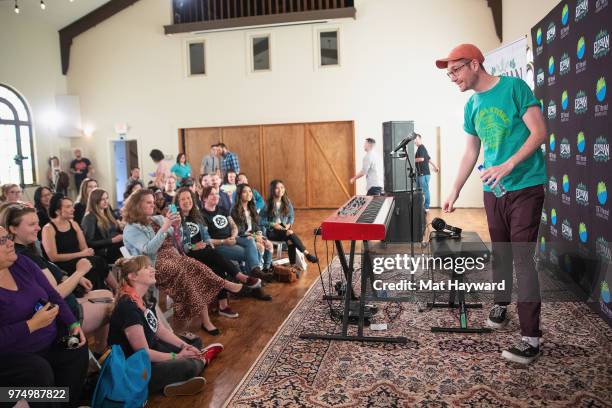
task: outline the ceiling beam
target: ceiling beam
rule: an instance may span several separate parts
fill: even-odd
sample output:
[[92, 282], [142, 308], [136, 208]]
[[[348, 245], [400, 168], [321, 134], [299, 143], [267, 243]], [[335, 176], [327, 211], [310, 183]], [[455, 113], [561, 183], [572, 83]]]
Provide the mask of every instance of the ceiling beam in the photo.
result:
[[113, 16], [121, 11], [137, 2], [139, 0], [111, 0], [84, 16], [65, 27], [59, 30], [60, 49], [62, 69], [62, 73], [66, 75], [69, 67], [70, 53], [70, 48], [74, 38]]
[[488, 5], [491, 9], [496, 33], [500, 41], [503, 42], [502, 18], [502, 0], [487, 0]]

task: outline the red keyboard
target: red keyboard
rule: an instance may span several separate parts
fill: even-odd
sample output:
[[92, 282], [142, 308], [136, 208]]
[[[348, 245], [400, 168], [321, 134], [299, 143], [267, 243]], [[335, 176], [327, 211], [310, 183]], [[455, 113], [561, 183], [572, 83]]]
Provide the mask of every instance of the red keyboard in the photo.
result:
[[327, 240], [384, 240], [386, 236], [387, 231], [394, 207], [394, 201], [393, 197], [376, 196], [355, 196], [326, 219], [321, 226], [321, 230], [322, 239]]

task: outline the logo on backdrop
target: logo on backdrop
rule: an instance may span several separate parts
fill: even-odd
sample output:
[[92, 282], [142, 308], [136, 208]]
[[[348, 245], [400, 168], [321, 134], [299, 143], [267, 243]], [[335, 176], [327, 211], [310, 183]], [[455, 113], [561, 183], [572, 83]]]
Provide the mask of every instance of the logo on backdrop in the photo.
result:
[[607, 162], [609, 159], [609, 144], [607, 140], [604, 136], [599, 136], [596, 140], [594, 146], [594, 160], [597, 162]]
[[606, 83], [605, 77], [601, 77], [597, 80], [595, 93], [596, 95], [596, 100], [602, 104], [595, 104], [594, 109], [594, 117], [604, 117], [608, 115], [608, 107], [609, 107], [608, 103], [603, 103], [606, 99], [607, 88]]
[[555, 237], [556, 239], [558, 236], [558, 232], [556, 227], [557, 221], [557, 216], [556, 209], [553, 208], [551, 211], [551, 219], [550, 232], [551, 236]]
[[543, 85], [545, 77], [545, 76], [544, 72], [542, 68], [539, 68], [536, 75], [536, 84], [538, 87]]
[[549, 121], [550, 120], [555, 119], [557, 115], [557, 109], [556, 104], [553, 99], [549, 101], [547, 112]]
[[561, 57], [560, 56], [559, 67], [559, 71], [561, 76], [563, 76], [569, 73], [571, 63], [569, 55], [567, 53], [563, 53]]
[[603, 9], [608, 6], [608, 0], [596, 0], [595, 11], [597, 13], [601, 11]]
[[588, 101], [586, 93], [584, 91], [580, 90], [576, 95], [574, 106], [574, 113], [579, 114], [585, 114], [588, 108]]
[[567, 138], [563, 138], [560, 143], [560, 157], [563, 159], [569, 159], [571, 156], [571, 146], [569, 141]]
[[[556, 196], [558, 193], [558, 184], [556, 178], [552, 175], [549, 180], [549, 193]], [[554, 214], [557, 214], [554, 212], [551, 213], [551, 218], [554, 226], [555, 223], [555, 218]]]
[[568, 26], [567, 25], [569, 21], [569, 8], [567, 4], [567, 2], [562, 9], [561, 20], [562, 27], [560, 31], [560, 38], [562, 39], [566, 37], [569, 32], [570, 27]]
[[540, 104], [541, 110], [543, 114], [545, 113], [544, 108], [544, 103], [543, 99], [540, 99]]
[[546, 244], [545, 237], [542, 236], [540, 240], [540, 252], [544, 253], [546, 249]]
[[576, 200], [577, 204], [584, 206], [588, 206], [588, 192], [587, 187], [584, 183], [579, 183], [576, 188], [575, 195], [576, 193]]
[[577, 48], [576, 55], [578, 59], [577, 63], [576, 64], [576, 74], [578, 74], [585, 71], [586, 69], [586, 59], [583, 58], [585, 57], [586, 43], [583, 35], [582, 37], [580, 37], [577, 43]]
[[561, 95], [561, 103], [562, 111], [560, 115], [561, 122], [568, 122], [570, 118], [570, 114], [568, 110], [569, 100], [569, 98], [567, 90], [563, 90], [562, 94]]
[[562, 188], [563, 192], [561, 196], [562, 198], [562, 202], [567, 205], [571, 205], [571, 198], [568, 194], [570, 189], [570, 185], [569, 176], [566, 174], [564, 174], [562, 180]]
[[546, 43], [549, 44], [556, 38], [556, 25], [552, 22], [550, 22], [547, 29], [546, 36]]
[[582, 222], [580, 222], [579, 227], [579, 236], [580, 242], [585, 243], [587, 242], [588, 238], [588, 232], [586, 226], [586, 224]]
[[612, 256], [609, 244], [603, 237], [600, 237], [596, 239], [596, 254], [601, 257], [604, 261], [608, 263], [612, 263]]
[[541, 55], [542, 51], [543, 51], [542, 40], [542, 30], [539, 26], [536, 32], [536, 43], [537, 45], [536, 50], [536, 54], [537, 56]]
[[610, 303], [611, 299], [610, 291], [608, 283], [605, 280], [601, 282], [600, 289], [600, 299], [605, 303]]
[[606, 56], [609, 52], [609, 48], [610, 44], [608, 31], [602, 29], [596, 36], [594, 41], [593, 50], [593, 55], [594, 59], [598, 59]]
[[596, 216], [606, 221], [610, 220], [609, 219], [609, 210], [603, 207], [607, 201], [607, 189], [606, 185], [603, 181], [599, 181], [597, 185], [597, 204], [595, 210]]
[[572, 241], [573, 237], [573, 233], [572, 228], [570, 222], [566, 219], [564, 219], [562, 223], [562, 235], [566, 240], [571, 241]]
[[554, 133], [551, 133], [549, 137], [549, 152], [548, 157], [549, 155], [549, 161], [553, 162], [556, 161], [556, 152], [555, 154], [556, 141]]
[[575, 19], [576, 22], [579, 21], [587, 15], [588, 11], [588, 0], [578, 0], [576, 4], [576, 8]]
[[586, 166], [587, 162], [587, 156], [583, 154], [585, 152], [586, 144], [585, 136], [583, 131], [581, 131], [577, 134], [576, 143], [578, 153], [576, 155], [576, 165], [581, 166]]
[[541, 218], [541, 223], [545, 225], [547, 224], [548, 220], [547, 213], [545, 208], [542, 209]]
[[554, 74], [555, 72], [555, 61], [553, 56], [549, 57], [548, 68], [549, 75], [547, 84], [549, 85], [547, 86], [551, 86], [555, 84], [556, 78]]

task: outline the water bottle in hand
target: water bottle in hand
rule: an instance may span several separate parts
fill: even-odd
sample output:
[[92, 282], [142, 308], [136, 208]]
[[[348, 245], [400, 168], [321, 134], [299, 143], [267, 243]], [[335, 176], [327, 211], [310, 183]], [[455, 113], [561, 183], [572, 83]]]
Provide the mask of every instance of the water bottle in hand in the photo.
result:
[[[495, 196], [499, 198], [506, 194], [507, 191], [501, 182], [498, 182], [496, 186], [494, 187], [490, 187]], [[485, 168], [482, 164], [478, 166], [478, 170], [482, 173]]]

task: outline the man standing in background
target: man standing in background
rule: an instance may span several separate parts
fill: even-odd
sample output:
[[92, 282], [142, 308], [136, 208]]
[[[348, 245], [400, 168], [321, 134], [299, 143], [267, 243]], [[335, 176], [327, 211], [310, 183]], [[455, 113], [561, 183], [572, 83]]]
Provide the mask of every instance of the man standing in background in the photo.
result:
[[431, 159], [426, 148], [422, 142], [421, 135], [416, 133], [415, 145], [417, 146], [417, 150], [415, 154], [415, 159], [417, 174], [417, 181], [418, 185], [422, 190], [424, 194], [424, 203], [425, 211], [428, 212], [430, 207], [430, 193], [429, 188], [430, 174], [429, 165], [431, 165], [435, 173], [440, 170]]
[[221, 161], [220, 163], [222, 176], [223, 180], [229, 170], [233, 170], [236, 174], [240, 174], [240, 170], [239, 161], [237, 155], [229, 151], [229, 150], [224, 143], [219, 143], [218, 146], [220, 148], [221, 156]]
[[373, 151], [376, 141], [370, 137], [365, 140], [364, 147], [365, 155], [362, 162], [362, 168], [355, 176], [350, 179], [350, 183], [353, 184], [358, 179], [366, 175], [366, 188], [367, 192], [366, 195], [371, 196], [379, 196], [383, 194], [383, 186], [381, 174], [382, 167], [379, 158], [374, 153]]
[[203, 157], [200, 170], [200, 174], [209, 174], [213, 173], [220, 174], [220, 158], [219, 160], [220, 152], [220, 148], [215, 144], [211, 145], [210, 153]]
[[91, 164], [90, 160], [82, 156], [82, 152], [79, 148], [75, 148], [74, 151], [75, 159], [72, 160], [70, 166], [70, 172], [74, 175], [76, 190], [78, 192], [82, 181], [87, 177], [89, 172], [92, 171]]

